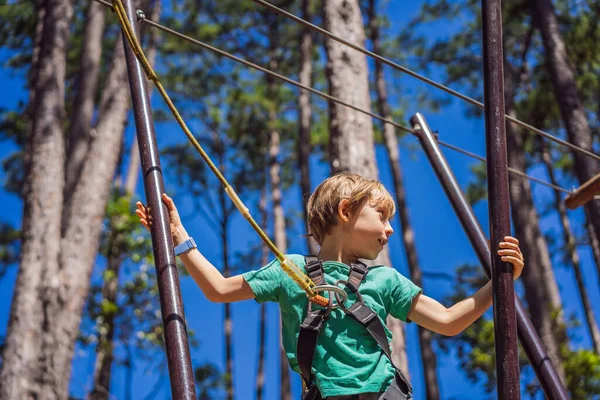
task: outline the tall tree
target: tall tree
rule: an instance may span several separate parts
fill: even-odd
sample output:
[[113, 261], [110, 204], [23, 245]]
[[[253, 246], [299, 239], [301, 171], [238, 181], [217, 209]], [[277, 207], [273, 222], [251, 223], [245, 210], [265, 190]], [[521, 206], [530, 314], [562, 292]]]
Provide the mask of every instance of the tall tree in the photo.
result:
[[593, 226], [591, 222], [589, 213], [585, 207], [585, 218], [586, 222], [585, 223], [589, 238], [589, 244], [591, 248], [594, 260], [596, 265], [598, 281], [600, 287], [600, 241]]
[[88, 6], [87, 17], [79, 63], [79, 73], [75, 84], [78, 88], [72, 111], [74, 116], [67, 134], [67, 164], [65, 168], [65, 197], [68, 202], [73, 193], [93, 135], [91, 131], [93, 115], [96, 103], [97, 85], [100, 74], [100, 62], [103, 48], [102, 44], [105, 21], [105, 6], [96, 2], [90, 2]]
[[[580, 258], [577, 249], [577, 245], [575, 236], [572, 231], [565, 204], [559, 191], [554, 189], [554, 206], [558, 211], [562, 227], [564, 244], [568, 261], [572, 266], [576, 281], [577, 286], [583, 309], [586, 323], [594, 349], [599, 356], [600, 354], [600, 333], [586, 287], [582, 272]], [[542, 159], [546, 167], [550, 182], [554, 185], [559, 186], [554, 172], [553, 161], [549, 150], [542, 140], [538, 141], [541, 151]]]
[[[372, 121], [370, 117], [337, 103], [329, 102], [329, 128], [330, 133], [329, 156], [331, 172], [350, 171], [372, 179], [378, 179], [378, 170], [376, 164]], [[366, 57], [362, 54], [346, 46], [331, 39], [326, 39], [327, 65], [326, 71], [330, 94], [348, 103], [363, 109], [370, 109], [371, 105]], [[364, 46], [365, 38], [362, 14], [357, 0], [324, 0], [325, 27], [332, 33], [360, 46]], [[399, 321], [390, 317], [388, 325], [394, 336], [391, 346], [394, 362], [408, 374], [404, 339], [403, 328]], [[391, 261], [386, 247], [374, 262], [391, 266]]]
[[[562, 305], [553, 270], [548, 246], [540, 228], [540, 219], [535, 205], [530, 182], [512, 175], [509, 186], [511, 203], [511, 213], [515, 231], [515, 236], [519, 238], [528, 266], [524, 271], [521, 279], [525, 287], [525, 294], [533, 322], [546, 346], [552, 361], [562, 380], [566, 382], [561, 353], [561, 346], [569, 347], [564, 331], [564, 320], [561, 313]], [[482, 94], [480, 88], [481, 74], [480, 61], [471, 55], [480, 50], [481, 42], [481, 26], [478, 2], [467, 0], [466, 2], [456, 3], [449, 7], [446, 2], [439, 2], [424, 8], [420, 21], [445, 17], [451, 20], [469, 15], [476, 18], [468, 18], [469, 23], [447, 41], [440, 41], [431, 46], [432, 59], [445, 66], [449, 81], [459, 83], [474, 92], [479, 99]], [[520, 3], [506, 3], [503, 8], [504, 61], [505, 105], [507, 114], [522, 117], [518, 112], [527, 113], [527, 96], [519, 96], [520, 81], [526, 71], [526, 60], [536, 59], [529, 54], [533, 35], [528, 10]], [[531, 158], [526, 157], [528, 145], [523, 131], [513, 124], [507, 123], [506, 128], [509, 166], [525, 172], [530, 165]], [[456, 59], [465, 60], [458, 66], [450, 61]], [[485, 195], [485, 189], [478, 194]]]
[[[567, 47], [561, 33], [559, 23], [551, 0], [532, 0], [534, 23], [541, 33], [546, 59], [546, 65], [550, 74], [552, 85], [569, 141], [574, 144], [591, 152], [593, 139], [591, 131], [577, 85], [571, 61], [567, 52]], [[582, 185], [600, 172], [600, 165], [598, 161], [577, 152], [573, 152], [575, 174]], [[590, 202], [585, 206], [590, 216], [590, 223], [594, 228], [596, 236], [600, 236], [600, 202]]]
[[21, 262], [14, 293], [6, 342], [2, 356], [3, 362], [0, 378], [0, 397], [13, 399], [35, 397], [66, 398], [66, 383], [57, 374], [58, 365], [53, 365], [52, 361], [41, 357], [45, 333], [43, 328], [56, 317], [57, 299], [52, 293], [59, 287], [60, 221], [62, 213], [64, 178], [64, 133], [63, 129], [66, 59], [69, 36], [69, 26], [72, 15], [72, 3], [66, 0], [45, 1], [44, 21], [34, 79], [35, 87], [34, 92], [33, 123], [28, 148], [31, 155], [27, 167], [26, 185], [24, 189], [24, 212]]
[[[265, 360], [266, 338], [267, 315], [266, 304], [262, 303], [260, 306], [259, 333], [258, 364], [256, 382], [256, 400], [262, 400], [264, 391], [265, 379]], [[266, 227], [268, 223], [267, 196], [266, 189], [267, 183], [265, 178], [264, 187], [260, 192], [259, 209], [259, 213], [261, 217], [261, 226]], [[268, 247], [264, 243], [261, 247], [261, 265], [265, 265], [268, 263], [269, 251]]]
[[[309, 158], [311, 147], [310, 138], [311, 128], [312, 108], [310, 92], [305, 90], [300, 90], [298, 98], [299, 118], [298, 152], [298, 165], [300, 173], [300, 185], [303, 208], [304, 223], [306, 232], [308, 232], [307, 207], [308, 198], [311, 191], [309, 162]], [[308, 28], [303, 26], [300, 33], [301, 55], [301, 67], [299, 75], [299, 82], [306, 86], [312, 87], [312, 69], [313, 45], [312, 31]], [[312, 19], [311, 0], [302, 0], [301, 6], [303, 19], [310, 22]], [[311, 236], [307, 236], [307, 245], [310, 254], [318, 254], [318, 246], [315, 240]]]
[[[534, 202], [530, 182], [525, 179], [513, 177], [509, 183], [512, 216], [516, 236], [519, 238], [524, 256], [528, 261], [528, 269], [521, 275], [532, 321], [544, 343], [554, 366], [563, 383], [566, 381], [560, 350], [561, 339], [566, 341], [566, 337], [558, 332], [564, 333], [564, 320], [561, 314], [562, 305], [546, 241], [540, 230], [539, 217]], [[515, 31], [505, 43], [506, 53], [504, 64], [505, 100], [505, 109], [507, 114], [516, 117], [515, 101], [522, 69], [521, 65], [515, 65], [508, 61], [509, 57], [517, 58], [522, 63], [526, 60], [532, 34], [530, 27], [522, 26], [524, 35], [517, 35]], [[524, 140], [524, 132], [509, 122], [506, 126], [508, 166], [521, 171], [527, 170], [527, 164]], [[508, 49], [520, 49], [522, 53], [515, 57]]]
[[[101, 326], [99, 330], [99, 336], [96, 348], [96, 358], [94, 372], [94, 389], [90, 395], [91, 399], [108, 399], [110, 394], [112, 370], [114, 359], [115, 337], [117, 310], [117, 296], [119, 292], [119, 279], [122, 266], [125, 258], [128, 241], [126, 235], [131, 234], [124, 223], [122, 215], [113, 215], [108, 222], [107, 268], [103, 275], [104, 281], [102, 291], [103, 314], [99, 318]], [[139, 150], [137, 144], [137, 135], [134, 135], [134, 139], [130, 147], [128, 168], [124, 176], [116, 182], [114, 190], [123, 195], [129, 200], [133, 197], [139, 176], [140, 162]], [[147, 57], [151, 65], [154, 64], [156, 53], [156, 31], [153, 31], [150, 36]], [[158, 21], [161, 9], [160, 0], [153, 3], [149, 18], [154, 21]], [[78, 151], [82, 151], [85, 145], [80, 142]], [[87, 133], [83, 131], [83, 126], [79, 134], [86, 137]], [[72, 138], [77, 141], [83, 140], [80, 138]], [[79, 158], [74, 154], [72, 158]], [[68, 175], [65, 181], [69, 181]]]
[[[43, 34], [39, 55], [39, 70], [36, 85], [32, 139], [27, 149], [33, 156], [28, 163], [24, 223], [25, 240], [32, 244], [23, 255], [20, 272], [34, 285], [21, 289], [17, 283], [11, 314], [10, 335], [24, 336], [22, 329], [24, 323], [35, 342], [26, 344], [21, 340], [8, 344], [5, 351], [21, 353], [31, 350], [36, 352], [35, 360], [28, 360], [28, 371], [19, 375], [19, 384], [8, 382], [2, 384], [3, 390], [18, 390], [9, 394], [7, 398], [20, 398], [43, 391], [45, 396], [63, 398], [67, 396], [73, 350], [78, 335], [82, 309], [89, 286], [89, 279], [98, 248], [102, 217], [108, 197], [110, 184], [116, 166], [128, 104], [128, 93], [122, 43], [120, 47], [121, 56], [115, 56], [100, 101], [96, 128], [98, 133], [91, 144], [69, 203], [63, 207], [63, 190], [65, 186], [65, 146], [62, 129], [65, 124], [64, 108], [66, 72], [66, 51], [69, 35], [69, 23], [73, 14], [70, 2], [51, 1], [44, 3], [46, 7]], [[43, 208], [42, 215], [50, 213], [62, 220], [62, 226], [55, 232], [54, 219], [38, 218], [39, 205], [49, 201], [61, 204]], [[40, 253], [35, 239], [41, 232], [45, 237], [45, 251]], [[53, 148], [51, 160], [42, 160], [50, 155], [48, 148]], [[21, 308], [34, 306], [28, 313]], [[4, 367], [2, 374], [10, 380]], [[77, 88], [88, 86], [80, 82]], [[30, 256], [37, 252], [34, 262]], [[23, 358], [13, 363], [18, 366]], [[34, 227], [37, 233], [28, 232]], [[46, 267], [40, 269], [38, 262]], [[68, 98], [79, 98], [76, 94]], [[119, 52], [118, 46], [113, 55]]]
[[[414, 231], [410, 222], [408, 211], [400, 161], [399, 145], [394, 125], [384, 123], [382, 128], [384, 141], [391, 169], [402, 234], [402, 239], [409, 268], [411, 279], [417, 286], [423, 287], [422, 272], [419, 264]], [[422, 327], [418, 327], [419, 342], [425, 382], [425, 395], [427, 399], [436, 400], [440, 398], [440, 393], [436, 371], [436, 356], [432, 347], [432, 332]], [[393, 119], [391, 108], [388, 101], [387, 87], [382, 62], [375, 59], [375, 84], [377, 99], [377, 107], [380, 115], [387, 119]], [[369, 0], [368, 11], [369, 31], [374, 53], [382, 55], [383, 49], [381, 43], [380, 22], [377, 15], [375, 0]]]

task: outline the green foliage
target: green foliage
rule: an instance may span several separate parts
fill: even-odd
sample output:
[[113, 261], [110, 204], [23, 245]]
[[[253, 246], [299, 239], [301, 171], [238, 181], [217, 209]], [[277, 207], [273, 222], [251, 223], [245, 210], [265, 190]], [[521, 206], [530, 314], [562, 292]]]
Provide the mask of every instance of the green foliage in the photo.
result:
[[0, 221], [0, 280], [5, 275], [7, 271], [19, 261], [20, 247], [20, 231], [14, 228], [11, 224]]
[[468, 202], [472, 205], [476, 204], [482, 200], [487, 199], [487, 165], [484, 163], [478, 163], [471, 166], [470, 168], [474, 175], [471, 182], [468, 184], [465, 195]]
[[21, 69], [27, 67], [31, 62], [31, 42], [35, 33], [36, 16], [35, 1], [17, 2], [9, 2], [6, 0], [0, 0], [0, 46], [16, 51], [5, 62], [5, 66], [14, 69]]
[[219, 393], [225, 386], [223, 382], [225, 378], [213, 364], [205, 364], [194, 369], [194, 376], [197, 388], [199, 400], [210, 400], [219, 398]]
[[600, 356], [592, 351], [584, 349], [580, 349], [575, 351], [567, 351], [564, 366], [567, 373], [567, 386], [573, 399], [585, 399], [596, 398], [593, 396], [600, 396]]
[[[496, 379], [494, 329], [494, 322], [490, 311], [457, 336], [451, 337], [438, 336], [437, 341], [443, 352], [453, 352], [457, 357], [462, 370], [470, 381], [481, 384], [489, 394], [496, 389]], [[560, 351], [564, 361], [563, 365], [567, 378], [567, 387], [573, 399], [589, 399], [600, 395], [600, 357], [592, 351], [584, 349], [571, 350], [565, 344]], [[454, 285], [454, 290], [456, 294], [446, 299], [444, 303], [453, 304], [471, 294], [488, 280], [480, 266], [464, 265], [457, 268], [456, 272], [457, 278]], [[524, 351], [519, 344], [519, 360], [522, 386], [531, 399], [537, 398], [541, 392], [541, 387], [535, 376]], [[556, 332], [563, 337], [568, 330], [576, 328], [580, 322], [573, 318], [568, 325], [563, 327], [564, 333]], [[558, 310], [553, 314], [553, 318], [557, 318]]]

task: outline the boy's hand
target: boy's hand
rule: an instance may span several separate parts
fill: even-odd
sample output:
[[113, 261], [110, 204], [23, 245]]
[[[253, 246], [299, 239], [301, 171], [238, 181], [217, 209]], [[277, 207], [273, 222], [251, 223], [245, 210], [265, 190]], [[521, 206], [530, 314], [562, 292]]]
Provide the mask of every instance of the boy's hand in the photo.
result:
[[498, 253], [501, 257], [502, 261], [508, 262], [513, 265], [513, 278], [516, 279], [520, 276], [522, 271], [524, 267], [524, 260], [523, 256], [519, 247], [519, 242], [516, 238], [509, 236], [505, 236], [504, 239], [506, 241], [499, 243], [499, 248]]
[[[169, 212], [170, 222], [170, 229], [174, 244], [176, 246], [186, 240], [189, 236], [183, 226], [177, 209], [173, 201], [170, 197], [163, 193], [162, 196], [162, 201], [166, 205]], [[152, 219], [149, 207], [145, 207], [139, 200], [136, 204], [136, 214], [140, 219], [140, 223], [149, 231], [152, 224]]]

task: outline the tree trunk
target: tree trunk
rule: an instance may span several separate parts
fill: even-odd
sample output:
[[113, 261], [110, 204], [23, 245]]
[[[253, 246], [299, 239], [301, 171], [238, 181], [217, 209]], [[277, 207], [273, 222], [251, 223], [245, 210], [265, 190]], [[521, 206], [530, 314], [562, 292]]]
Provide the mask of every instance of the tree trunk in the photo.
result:
[[28, 74], [28, 84], [29, 86], [28, 101], [25, 113], [28, 123], [27, 134], [27, 138], [25, 138], [25, 147], [24, 160], [25, 176], [27, 176], [28, 166], [29, 166], [31, 150], [29, 147], [32, 143], [28, 139], [31, 134], [32, 128], [35, 98], [35, 94], [37, 79], [39, 72], [39, 58], [44, 26], [45, 13], [46, 9], [43, 5], [43, 0], [35, 0], [36, 18], [36, 22], [34, 34], [32, 41], [33, 45], [31, 65]]
[[[330, 126], [330, 144], [329, 148], [331, 172], [349, 171], [358, 173], [368, 178], [377, 179], [378, 175], [375, 159], [373, 136], [373, 127], [371, 117], [334, 102], [329, 102]], [[331, 39], [326, 39], [327, 62], [326, 73], [331, 95], [357, 107], [367, 110], [371, 108], [366, 57], [362, 54], [346, 46]], [[324, 0], [325, 28], [334, 34], [360, 46], [364, 44], [365, 36], [361, 11], [357, 0]]]
[[[266, 327], [267, 321], [266, 305], [267, 304], [263, 303], [260, 306], [259, 335], [259, 344], [258, 365], [256, 383], [256, 400], [262, 400], [264, 390], [265, 376], [264, 372], [265, 368]], [[261, 226], [266, 227], [268, 223], [267, 196], [266, 189], [266, 178], [265, 180], [265, 184], [261, 192], [259, 207], [261, 218]], [[262, 245], [261, 265], [266, 265], [268, 262], [269, 250], [267, 246]]]
[[106, 302], [115, 306], [107, 312], [103, 312], [102, 319], [98, 324], [98, 343], [96, 347], [96, 356], [94, 372], [94, 388], [89, 398], [93, 400], [102, 400], [110, 398], [110, 389], [112, 365], [114, 360], [114, 343], [116, 308], [116, 300], [118, 289], [118, 275], [122, 261], [119, 251], [119, 243], [123, 240], [118, 233], [114, 235], [111, 233], [109, 256], [108, 264], [106, 269], [102, 291], [103, 303]]
[[[279, 161], [280, 149], [280, 133], [275, 127], [277, 123], [278, 114], [277, 107], [274, 103], [270, 105], [269, 114], [269, 125], [270, 127], [268, 149], [269, 165], [269, 177], [271, 185], [271, 195], [273, 215], [273, 222], [274, 226], [273, 230], [274, 244], [284, 255], [287, 251], [287, 242], [285, 212], [282, 204], [281, 175], [281, 165]], [[291, 386], [289, 368], [286, 352], [282, 345], [281, 332], [280, 330], [280, 371], [281, 375], [280, 394], [281, 400], [291, 400]], [[269, 56], [269, 68], [277, 71], [279, 62], [275, 59], [277, 44], [275, 26], [269, 26], [270, 45]], [[273, 77], [266, 75], [266, 81], [268, 97], [271, 101], [276, 102], [277, 91], [277, 87]]]
[[[572, 143], [587, 150], [592, 151], [592, 135], [575, 81], [573, 69], [570, 64], [565, 44], [560, 32], [559, 26], [551, 0], [533, 0], [534, 12], [534, 20], [541, 33], [548, 68], [563, 121], [566, 129], [568, 140]], [[597, 160], [579, 153], [573, 152], [575, 171], [576, 176], [581, 184], [587, 181], [600, 172], [600, 166]], [[592, 201], [585, 206], [590, 217], [591, 224], [594, 228], [596, 236], [600, 237], [600, 202]]]
[[48, 0], [45, 4], [43, 33], [39, 49], [39, 59], [35, 84], [35, 97], [32, 127], [28, 148], [32, 155], [29, 162], [24, 191], [24, 206], [22, 236], [21, 263], [15, 286], [0, 375], [0, 399], [67, 398], [68, 378], [66, 382], [60, 371], [39, 354], [43, 351], [48, 326], [58, 320], [56, 311], [62, 308], [61, 298], [55, 295], [60, 286], [59, 258], [60, 254], [60, 222], [63, 209], [64, 161], [64, 134], [63, 130], [64, 112], [66, 57], [69, 35], [69, 26], [72, 16], [72, 3], [67, 0]]
[[[527, 179], [513, 177], [509, 182], [512, 220], [514, 224], [515, 236], [520, 240], [520, 246], [527, 264], [523, 271], [521, 278], [525, 288], [525, 294], [532, 322], [546, 347], [549, 356], [561, 380], [565, 383], [565, 374], [560, 353], [560, 342], [567, 339], [564, 334], [563, 318], [561, 314], [554, 315], [562, 311], [562, 305], [551, 262], [546, 241], [539, 228], [539, 218], [534, 205], [530, 183]], [[514, 124], [506, 123], [508, 163], [510, 167], [522, 171], [526, 171], [527, 165], [522, 132]], [[508, 115], [516, 116], [513, 106], [516, 83], [511, 73], [511, 68], [505, 67], [505, 108]]]
[[[330, 102], [329, 107], [330, 121], [330, 164], [331, 172], [348, 171], [359, 174], [367, 178], [378, 179], [378, 173], [375, 156], [372, 121], [370, 117], [344, 106]], [[326, 72], [330, 94], [358, 107], [369, 110], [372, 104], [369, 91], [367, 61], [364, 55], [331, 39], [326, 39], [327, 65]], [[326, 29], [337, 35], [361, 46], [365, 43], [365, 35], [361, 11], [357, 0], [324, 0], [324, 8]], [[401, 323], [388, 317], [387, 325], [395, 336], [391, 344], [393, 361], [408, 374], [403, 330]], [[391, 266], [388, 250], [386, 246], [374, 263]]]
[[[384, 140], [391, 168], [402, 234], [402, 238], [412, 281], [418, 286], [423, 288], [422, 272], [419, 264], [415, 242], [415, 235], [409, 217], [401, 168], [398, 142], [394, 125], [383, 123]], [[418, 326], [419, 341], [426, 389], [425, 397], [430, 400], [437, 400], [441, 397], [436, 372], [437, 364], [436, 356], [432, 347], [432, 332]], [[392, 119], [391, 109], [388, 102], [386, 85], [382, 62], [375, 60], [375, 74], [378, 112], [386, 119]], [[370, 37], [373, 47], [373, 53], [382, 54], [379, 28], [376, 18], [376, 0], [369, 0], [369, 13]]]
[[105, 6], [96, 2], [90, 2], [86, 22], [79, 66], [80, 70], [77, 80], [77, 92], [72, 109], [73, 117], [67, 137], [67, 159], [65, 173], [65, 202], [69, 201], [76, 185], [93, 136], [91, 129], [97, 91], [97, 86], [100, 70], [100, 62], [102, 51], [103, 34], [105, 22]]
[[[270, 161], [269, 170], [271, 185], [271, 192], [273, 215], [274, 231], [273, 233], [275, 246], [284, 254], [287, 252], [287, 240], [284, 210], [282, 204], [281, 184], [280, 171], [281, 167], [278, 160], [280, 149], [280, 136], [278, 131], [273, 129], [270, 133], [269, 148], [269, 157]], [[280, 336], [280, 369], [281, 375], [280, 398], [283, 400], [291, 400], [291, 385], [287, 355], [281, 341]], [[271, 110], [270, 117], [272, 123], [276, 121], [276, 114]]]
[[[91, 400], [100, 399], [104, 400], [109, 398], [111, 383], [111, 373], [114, 360], [114, 348], [115, 320], [117, 316], [112, 309], [103, 315], [102, 328], [99, 333], [98, 343], [96, 347], [96, 357], [94, 375], [94, 387], [90, 396]], [[111, 236], [108, 255], [107, 272], [102, 290], [103, 300], [111, 304], [116, 305], [119, 286], [119, 277], [122, 263], [121, 248], [125, 239], [119, 233], [112, 235], [116, 231], [111, 228], [116, 221], [110, 221], [109, 228]], [[137, 135], [134, 135], [130, 150], [129, 162], [125, 179], [116, 184], [123, 189], [123, 193], [133, 197], [138, 179], [141, 164], [139, 151], [137, 143]], [[156, 31], [152, 31], [147, 57], [152, 65], [156, 55]], [[160, 0], [156, 0], [150, 14], [150, 20], [159, 21], [161, 7]]]
[[588, 210], [584, 207], [585, 213], [586, 223], [586, 227], [589, 237], [589, 242], [592, 252], [594, 260], [596, 265], [598, 281], [600, 287], [600, 241], [591, 222]]
[[[300, 173], [300, 185], [303, 208], [304, 223], [306, 232], [310, 232], [307, 219], [307, 204], [311, 191], [309, 167], [311, 122], [312, 110], [310, 92], [301, 89], [299, 95], [299, 125], [298, 148], [298, 166]], [[312, 34], [310, 29], [303, 27], [301, 31], [301, 69], [299, 75], [300, 84], [311, 87], [312, 83], [312, 65], [313, 43]], [[302, 0], [302, 18], [307, 21], [311, 21], [310, 6], [310, 0]], [[307, 236], [307, 247], [310, 255], [315, 255], [318, 253], [318, 245], [312, 236]]]
[[[228, 400], [234, 400], [234, 382], [232, 336], [233, 323], [231, 313], [231, 303], [224, 303], [224, 325], [226, 369], [225, 386]], [[232, 213], [231, 204], [226, 195], [225, 191], [219, 189], [218, 194], [219, 206], [221, 211], [220, 226], [220, 234], [222, 255], [223, 271], [223, 276], [228, 277], [231, 275], [229, 257], [228, 231]], [[217, 132], [213, 132], [213, 139], [216, 146], [216, 151], [218, 159], [219, 169], [222, 175], [226, 176], [225, 165], [225, 147], [221, 138]]]
[[79, 328], [82, 310], [89, 288], [89, 282], [99, 244], [103, 218], [122, 142], [122, 138], [129, 105], [129, 97], [123, 43], [119, 40], [115, 48], [111, 68], [101, 100], [98, 123], [96, 129], [97, 135], [91, 144], [69, 207], [65, 209], [66, 215], [60, 255], [61, 273], [61, 283], [60, 290], [57, 294], [62, 304], [49, 327], [49, 332], [45, 337], [47, 341], [42, 349], [42, 358], [52, 361], [52, 370], [56, 372], [65, 386], [65, 395], [68, 386], [72, 355]]
[[[559, 213], [564, 235], [564, 244], [572, 266], [575, 276], [589, 333], [596, 353], [600, 355], [600, 332], [597, 325], [591, 303], [587, 291], [581, 268], [579, 255], [577, 252], [577, 246], [576, 239], [571, 229], [565, 204], [559, 191], [555, 190], [555, 206]], [[554, 174], [553, 165], [550, 153], [542, 140], [538, 140], [541, 145], [543, 160], [546, 166], [550, 181], [553, 185], [557, 185], [556, 179]]]

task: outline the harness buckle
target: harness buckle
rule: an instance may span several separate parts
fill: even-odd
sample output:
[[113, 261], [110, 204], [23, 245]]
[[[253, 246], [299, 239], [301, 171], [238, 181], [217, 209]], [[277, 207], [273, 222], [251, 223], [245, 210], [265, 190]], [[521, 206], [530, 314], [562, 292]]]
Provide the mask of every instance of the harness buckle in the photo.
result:
[[[350, 310], [344, 304], [347, 299], [347, 292], [342, 289], [338, 287], [340, 283], [345, 285], [345, 286], [349, 287], [348, 280], [337, 280], [334, 285], [346, 296], [338, 296], [338, 292], [333, 292], [336, 297], [336, 302], [339, 307], [343, 310], [345, 314], [351, 314]], [[359, 303], [364, 305], [363, 296], [356, 290], [354, 293], [357, 299], [356, 305]]]
[[[336, 299], [336, 303], [334, 304], [333, 300], [330, 295], [328, 306], [329, 312], [332, 309], [337, 309], [340, 304], [340, 298], [342, 303], [347, 300], [347, 293], [342, 289], [338, 287], [336, 282], [336, 285], [329, 285], [327, 284], [315, 286], [312, 290], [317, 293], [322, 292], [326, 292], [333, 293]], [[313, 302], [309, 301], [308, 311], [312, 310], [312, 303]]]

